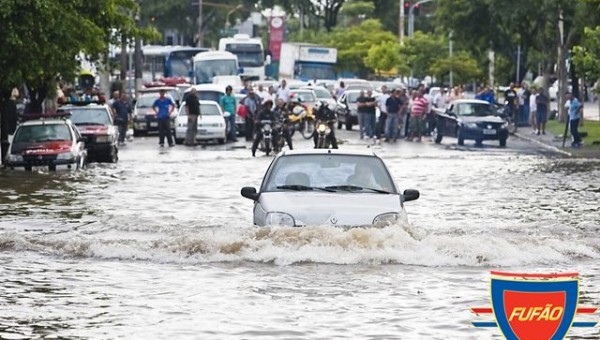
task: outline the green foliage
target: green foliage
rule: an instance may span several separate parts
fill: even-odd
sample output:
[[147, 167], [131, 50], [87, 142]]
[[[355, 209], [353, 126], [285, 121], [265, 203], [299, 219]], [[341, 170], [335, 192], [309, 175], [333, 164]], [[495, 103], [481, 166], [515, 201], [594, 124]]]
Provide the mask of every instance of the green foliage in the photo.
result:
[[600, 79], [600, 26], [593, 28], [585, 28], [581, 44], [574, 47], [573, 50], [573, 60], [576, 66], [576, 70], [580, 76], [584, 76], [590, 79]]
[[374, 4], [372, 2], [360, 1], [349, 1], [342, 6], [341, 13], [346, 17], [352, 18], [356, 17], [360, 17], [367, 18], [372, 16], [375, 8]]
[[399, 56], [400, 47], [399, 43], [395, 41], [387, 41], [380, 44], [371, 46], [366, 57], [364, 58], [364, 62], [366, 66], [377, 71], [379, 73], [382, 71], [389, 71], [401, 64], [400, 63], [400, 54]]
[[463, 51], [454, 56], [436, 60], [429, 68], [430, 73], [437, 76], [439, 80], [449, 75], [450, 71], [452, 70], [455, 83], [464, 84], [474, 81], [481, 81], [482, 79], [483, 73], [479, 67], [476, 60], [467, 53]]
[[444, 58], [448, 56], [448, 44], [446, 39], [444, 36], [432, 34], [428, 34], [418, 31], [416, 31], [414, 35], [405, 39], [404, 44], [400, 49], [400, 60], [413, 71], [413, 75], [417, 77], [424, 77], [428, 75], [430, 66], [437, 60]]
[[3, 26], [0, 43], [0, 89], [5, 89], [25, 83], [34, 91], [40, 91], [44, 94], [50, 89], [54, 87], [53, 80], [59, 76], [65, 79], [72, 79], [79, 68], [78, 56], [82, 51], [91, 62], [100, 59], [108, 52], [108, 43], [116, 41], [115, 32], [127, 35], [147, 33], [136, 29], [134, 19], [129, 13], [134, 13], [137, 7], [133, 0], [98, 0], [92, 1], [70, 0], [32, 0], [28, 1], [9, 1], [0, 6], [0, 20]]

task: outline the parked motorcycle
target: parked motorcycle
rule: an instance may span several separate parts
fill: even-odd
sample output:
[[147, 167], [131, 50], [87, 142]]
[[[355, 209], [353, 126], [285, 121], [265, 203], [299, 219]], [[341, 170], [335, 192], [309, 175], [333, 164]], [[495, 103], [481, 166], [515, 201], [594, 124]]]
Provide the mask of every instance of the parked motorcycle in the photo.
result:
[[314, 121], [315, 119], [312, 110], [299, 103], [292, 103], [290, 108], [288, 108], [289, 112], [288, 118], [291, 125], [292, 129], [290, 129], [292, 136], [295, 131], [299, 131], [304, 139], [309, 139], [312, 137], [314, 130]]

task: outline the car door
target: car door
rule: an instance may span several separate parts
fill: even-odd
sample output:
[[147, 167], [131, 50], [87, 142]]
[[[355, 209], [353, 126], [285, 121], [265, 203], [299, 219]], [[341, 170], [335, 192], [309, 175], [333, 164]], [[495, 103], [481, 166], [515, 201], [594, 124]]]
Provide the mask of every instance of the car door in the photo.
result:
[[347, 96], [345, 93], [339, 98], [336, 109], [338, 117], [342, 118], [343, 117], [341, 120], [345, 122], [348, 111]]
[[444, 111], [436, 111], [437, 119], [437, 125], [438, 133], [445, 136], [455, 136], [455, 126], [456, 126], [454, 117], [455, 113], [454, 112], [456, 105], [452, 105]]

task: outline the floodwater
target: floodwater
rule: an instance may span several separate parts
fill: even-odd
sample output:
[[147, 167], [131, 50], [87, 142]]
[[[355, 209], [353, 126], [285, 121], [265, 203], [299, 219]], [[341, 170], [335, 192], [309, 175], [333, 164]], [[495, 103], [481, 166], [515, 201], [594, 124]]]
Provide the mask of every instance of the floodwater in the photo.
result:
[[[258, 186], [272, 157], [251, 157], [249, 149], [223, 147], [158, 149], [154, 138], [139, 139], [122, 148], [118, 165], [93, 164], [83, 172], [0, 171], [0, 338], [7, 339], [452, 339], [502, 339], [499, 329], [474, 329], [471, 321], [493, 321], [471, 313], [469, 308], [489, 306], [490, 270], [521, 272], [580, 272], [580, 305], [600, 307], [600, 162], [592, 160], [570, 160], [512, 148], [463, 148], [407, 143], [373, 148], [385, 160], [400, 188], [420, 189], [421, 199], [406, 204], [410, 224], [377, 229], [338, 229], [329, 227], [283, 228], [258, 228], [252, 225], [251, 202], [238, 194], [242, 185]], [[599, 338], [599, 329], [573, 328], [569, 334], [583, 338]], [[365, 149], [353, 134], [343, 148]], [[311, 145], [295, 139], [299, 148]]]

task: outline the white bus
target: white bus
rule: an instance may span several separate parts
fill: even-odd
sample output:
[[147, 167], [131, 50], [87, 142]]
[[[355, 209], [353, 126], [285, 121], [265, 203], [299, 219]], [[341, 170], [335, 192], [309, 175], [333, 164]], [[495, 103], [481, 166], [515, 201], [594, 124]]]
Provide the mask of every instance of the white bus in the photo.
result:
[[271, 62], [268, 56], [265, 61], [265, 54], [261, 38], [251, 38], [246, 34], [237, 34], [229, 38], [221, 38], [219, 42], [219, 51], [227, 51], [236, 55], [240, 66], [243, 70], [241, 77], [245, 80], [265, 80], [265, 66]]
[[213, 83], [213, 78], [219, 76], [236, 76], [240, 74], [240, 69], [238, 63], [238, 58], [232, 53], [224, 51], [210, 51], [198, 54], [193, 59], [193, 77], [192, 82], [195, 84], [202, 84]]

